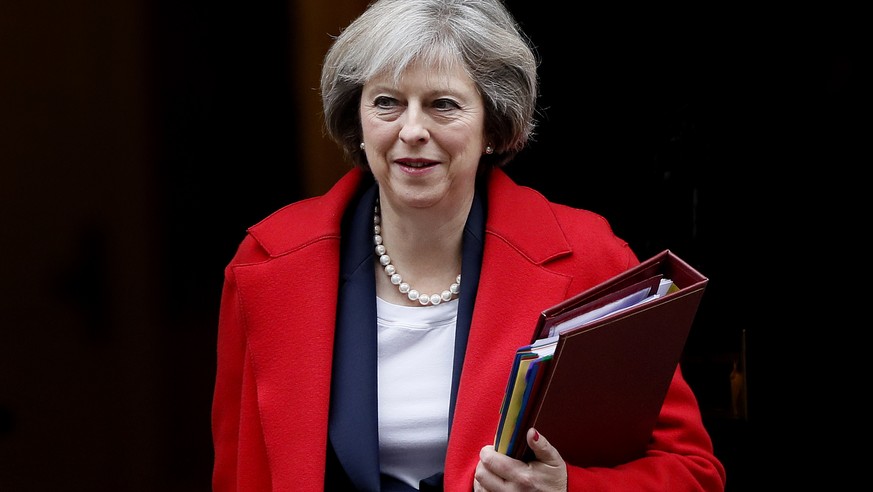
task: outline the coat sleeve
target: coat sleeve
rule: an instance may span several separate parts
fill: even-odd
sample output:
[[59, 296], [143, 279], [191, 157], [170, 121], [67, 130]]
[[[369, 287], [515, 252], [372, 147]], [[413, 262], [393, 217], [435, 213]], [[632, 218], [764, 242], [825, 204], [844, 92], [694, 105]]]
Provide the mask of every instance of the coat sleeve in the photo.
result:
[[[721, 492], [725, 486], [725, 470], [722, 463], [715, 457], [711, 438], [703, 425], [698, 402], [682, 373], [681, 368], [677, 366], [656, 424], [648, 450], [643, 458], [612, 468], [584, 468], [568, 465], [568, 483], [570, 491], [614, 491], [618, 490], [655, 491], [669, 490], [673, 492], [694, 491]], [[584, 282], [574, 286], [574, 291], [580, 291], [639, 263], [626, 242], [615, 237], [607, 221], [602, 217], [556, 205], [555, 210], [575, 251], [591, 251], [590, 247], [595, 244], [604, 249], [591, 254], [570, 256], [566, 265], [551, 264], [555, 268], [563, 268], [568, 272], [598, 272], [598, 279], [577, 275], [576, 279]]]
[[245, 334], [245, 318], [240, 307], [239, 293], [233, 274], [233, 263], [226, 268], [220, 306], [217, 346], [216, 373], [212, 409], [212, 431], [214, 454], [212, 483], [214, 492], [271, 490], [270, 478], [263, 435], [259, 418], [256, 386]]
[[677, 367], [653, 433], [652, 440], [645, 456], [637, 460], [612, 468], [581, 468], [568, 464], [568, 491], [610, 491], [623, 490], [646, 491], [723, 491], [725, 486], [725, 470], [722, 463], [715, 457], [711, 439], [703, 424], [696, 398], [681, 373], [681, 368]]

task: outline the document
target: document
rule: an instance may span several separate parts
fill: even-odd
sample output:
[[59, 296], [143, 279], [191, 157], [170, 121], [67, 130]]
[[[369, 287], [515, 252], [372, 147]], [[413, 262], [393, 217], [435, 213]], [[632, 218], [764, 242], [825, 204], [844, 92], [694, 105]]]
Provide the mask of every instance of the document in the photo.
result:
[[579, 466], [614, 466], [644, 455], [665, 396], [680, 358], [708, 279], [669, 250], [665, 250], [633, 268], [543, 311], [535, 323], [531, 343], [518, 349], [507, 385], [494, 444], [498, 451], [522, 460], [533, 459], [525, 439], [527, 429], [534, 426], [556, 447], [568, 463]]
[[509, 383], [505, 393], [500, 423], [495, 440], [495, 446], [498, 451], [508, 455], [514, 450], [518, 429], [527, 412], [531, 394], [537, 394], [534, 390], [544, 374], [543, 368], [547, 366], [554, 352], [558, 337], [539, 340], [533, 344], [518, 348]]

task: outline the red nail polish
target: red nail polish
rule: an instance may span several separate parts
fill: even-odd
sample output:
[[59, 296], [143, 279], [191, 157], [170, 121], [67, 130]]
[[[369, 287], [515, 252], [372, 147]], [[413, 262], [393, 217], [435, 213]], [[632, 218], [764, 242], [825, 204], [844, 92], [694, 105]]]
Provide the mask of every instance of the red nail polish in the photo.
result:
[[537, 432], [539, 431], [535, 431], [535, 433], [533, 437], [533, 439], [536, 443], [539, 440], [540, 436], [541, 435]]

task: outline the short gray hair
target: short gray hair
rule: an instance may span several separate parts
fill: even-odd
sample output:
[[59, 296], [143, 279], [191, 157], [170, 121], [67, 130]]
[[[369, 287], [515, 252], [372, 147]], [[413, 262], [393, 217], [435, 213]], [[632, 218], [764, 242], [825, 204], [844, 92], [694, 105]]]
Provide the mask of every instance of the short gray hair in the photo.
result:
[[459, 61], [480, 92], [486, 108], [485, 131], [495, 154], [483, 156], [483, 161], [495, 166], [504, 165], [523, 149], [533, 134], [538, 91], [537, 58], [532, 44], [501, 0], [376, 0], [355, 20], [336, 37], [324, 60], [321, 77], [321, 94], [327, 134], [342, 148], [346, 157], [355, 165], [367, 167], [366, 157], [360, 146], [362, 139], [359, 105], [363, 85], [375, 76], [390, 74], [398, 78], [407, 67], [416, 62], [446, 68]]

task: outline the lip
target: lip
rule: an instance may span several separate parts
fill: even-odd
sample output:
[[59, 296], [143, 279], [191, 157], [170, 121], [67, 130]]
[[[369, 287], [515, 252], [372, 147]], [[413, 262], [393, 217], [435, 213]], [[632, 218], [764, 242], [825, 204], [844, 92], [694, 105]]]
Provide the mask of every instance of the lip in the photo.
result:
[[430, 167], [438, 163], [439, 161], [421, 158], [401, 158], [394, 160], [395, 163], [405, 167], [417, 169], [421, 169]]

